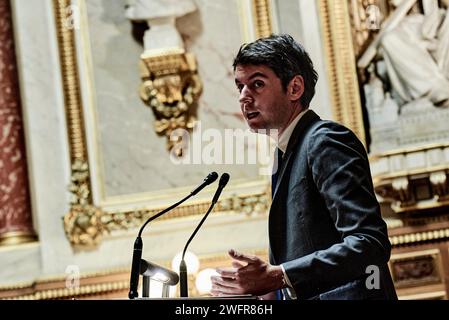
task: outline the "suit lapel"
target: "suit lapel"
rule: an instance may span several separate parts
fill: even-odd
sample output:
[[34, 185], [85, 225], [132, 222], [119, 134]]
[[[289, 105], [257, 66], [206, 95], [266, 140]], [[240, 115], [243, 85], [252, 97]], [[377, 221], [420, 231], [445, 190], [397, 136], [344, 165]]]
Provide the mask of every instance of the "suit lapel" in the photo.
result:
[[281, 168], [273, 196], [271, 207], [269, 213], [269, 233], [271, 258], [274, 263], [277, 264], [281, 263], [280, 259], [285, 248], [285, 244], [280, 240], [285, 236], [286, 202], [281, 200], [286, 199], [288, 191], [288, 178], [290, 175], [287, 168], [291, 167], [290, 164], [294, 152], [297, 148], [297, 146], [303, 139], [305, 130], [311, 125], [320, 119], [318, 115], [311, 110], [310, 110], [304, 114], [296, 126], [290, 138]]
[[284, 157], [281, 168], [279, 168], [280, 172], [278, 177], [273, 196], [273, 203], [276, 196], [280, 186], [285, 175], [286, 169], [290, 161], [293, 151], [300, 140], [303, 136], [304, 131], [309, 127], [309, 125], [320, 119], [316, 113], [311, 110], [305, 113], [299, 121], [294, 130], [290, 138]]

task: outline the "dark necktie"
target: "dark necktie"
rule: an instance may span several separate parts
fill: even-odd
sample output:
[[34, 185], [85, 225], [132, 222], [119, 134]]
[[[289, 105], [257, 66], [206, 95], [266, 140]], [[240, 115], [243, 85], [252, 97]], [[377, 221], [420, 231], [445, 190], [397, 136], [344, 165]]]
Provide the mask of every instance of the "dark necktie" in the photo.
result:
[[[284, 153], [278, 148], [276, 148], [274, 155], [274, 162], [272, 178], [272, 196], [274, 196], [275, 189], [282, 165], [283, 155]], [[277, 166], [276, 164], [277, 162]]]

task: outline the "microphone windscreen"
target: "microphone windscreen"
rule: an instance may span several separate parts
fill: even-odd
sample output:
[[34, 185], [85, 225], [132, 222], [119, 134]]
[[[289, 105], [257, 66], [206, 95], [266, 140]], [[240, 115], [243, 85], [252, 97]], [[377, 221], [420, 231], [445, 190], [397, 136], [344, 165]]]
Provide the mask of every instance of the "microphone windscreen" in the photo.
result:
[[211, 172], [205, 179], [204, 181], [208, 184], [210, 184], [214, 182], [216, 179], [217, 181], [218, 176], [217, 172]]
[[224, 187], [228, 182], [230, 178], [230, 175], [228, 173], [224, 173], [224, 175], [223, 173], [220, 179], [219, 184], [220, 185]]

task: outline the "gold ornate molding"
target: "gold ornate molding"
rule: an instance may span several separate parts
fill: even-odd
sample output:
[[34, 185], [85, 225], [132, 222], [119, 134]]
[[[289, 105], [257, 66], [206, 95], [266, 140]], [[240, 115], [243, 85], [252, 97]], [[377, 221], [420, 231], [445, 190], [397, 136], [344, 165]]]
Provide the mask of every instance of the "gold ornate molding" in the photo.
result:
[[392, 245], [393, 246], [397, 246], [409, 244], [416, 244], [425, 242], [430, 241], [438, 240], [439, 241], [444, 241], [449, 239], [449, 228], [441, 228], [443, 229], [438, 229], [419, 232], [409, 233], [394, 236], [390, 236], [389, 239]]
[[257, 39], [270, 36], [273, 32], [273, 25], [272, 21], [273, 21], [271, 12], [272, 12], [271, 8], [272, 4], [271, 5], [271, 0], [252, 0], [253, 9], [254, 13], [255, 34]]
[[273, 7], [275, 7], [274, 0], [238, 0], [237, 5], [239, 9], [239, 13], [241, 22], [241, 26], [243, 33], [243, 42], [248, 43], [263, 37], [267, 37], [271, 35], [276, 27], [274, 26], [273, 11]]
[[[68, 214], [64, 216], [64, 227], [67, 236], [73, 246], [93, 247], [99, 244], [102, 240], [104, 236], [118, 230], [126, 230], [139, 227], [149, 218], [165, 208], [155, 208], [150, 210], [124, 211], [106, 212], [94, 206], [88, 205], [73, 205], [71, 210]], [[248, 215], [267, 214], [271, 201], [268, 193], [261, 193], [241, 196], [235, 195], [219, 201], [213, 210], [213, 212], [245, 214]], [[205, 201], [194, 204], [182, 206], [176, 208], [168, 214], [160, 217], [158, 221], [170, 219], [188, 217], [203, 214], [208, 208], [211, 202]]]
[[441, 290], [437, 291], [425, 292], [415, 294], [411, 294], [400, 296], [399, 295], [399, 300], [447, 300], [447, 295], [445, 290]]
[[88, 158], [86, 145], [85, 128], [83, 118], [83, 110], [79, 80], [75, 43], [75, 38], [73, 28], [68, 28], [66, 22], [70, 17], [71, 12], [67, 10], [72, 4], [71, 0], [53, 0], [58, 39], [64, 99], [66, 112], [69, 143], [70, 157], [72, 165], [72, 172], [71, 183], [69, 188], [72, 194], [71, 205], [71, 210], [64, 218], [64, 228], [69, 240], [73, 244], [89, 244], [98, 243], [99, 239], [98, 233], [92, 231], [97, 225], [90, 226], [88, 225], [92, 220], [91, 216], [92, 212], [101, 212], [101, 209], [94, 207], [92, 201], [90, 179], [90, 174], [88, 166]]
[[[173, 141], [172, 134], [178, 129], [191, 130], [194, 126], [197, 103], [202, 91], [202, 84], [197, 71], [196, 59], [192, 53], [187, 53], [181, 48], [167, 49], [161, 50], [147, 50], [141, 57], [141, 76], [143, 81], [140, 91], [140, 96], [146, 105], [150, 106], [156, 118], [155, 125], [156, 132], [160, 135], [165, 135], [167, 139], [167, 147], [170, 151], [178, 141]], [[176, 156], [182, 156], [182, 148], [178, 148], [174, 151]]]
[[76, 57], [76, 52], [74, 34], [73, 29], [67, 27], [66, 21], [71, 18], [68, 16], [72, 13], [67, 10], [71, 5], [71, 0], [53, 0], [57, 29], [62, 76], [63, 89], [66, 111], [68, 130], [70, 153], [72, 162], [78, 161], [87, 162], [87, 153], [85, 136], [84, 131], [83, 110], [81, 96], [78, 73], [78, 67]]
[[66, 284], [67, 278], [60, 276], [54, 276], [49, 278], [45, 278], [32, 282], [0, 287], [0, 300], [44, 300], [57, 299], [61, 300], [66, 299], [82, 299], [107, 297], [116, 296], [125, 298], [129, 289], [129, 269], [117, 269], [81, 275], [79, 279], [79, 286], [74, 288], [67, 288]]
[[319, 0], [319, 8], [321, 28], [324, 49], [326, 53], [327, 71], [330, 94], [334, 119], [351, 129], [366, 146], [365, 134], [357, 74], [349, 17], [349, 11], [347, 1]]
[[16, 231], [12, 231], [14, 232], [8, 232], [0, 235], [0, 246], [9, 246], [27, 243], [36, 241], [36, 235], [32, 232]]

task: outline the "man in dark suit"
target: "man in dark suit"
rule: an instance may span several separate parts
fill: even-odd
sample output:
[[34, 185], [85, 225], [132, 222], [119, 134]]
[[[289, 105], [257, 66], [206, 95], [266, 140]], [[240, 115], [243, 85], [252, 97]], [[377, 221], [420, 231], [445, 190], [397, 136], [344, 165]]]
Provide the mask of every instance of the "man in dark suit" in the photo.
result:
[[397, 299], [387, 264], [391, 250], [386, 225], [381, 217], [380, 208], [374, 193], [368, 159], [364, 146], [350, 130], [332, 121], [323, 121], [308, 106], [315, 92], [314, 88], [318, 77], [311, 60], [303, 48], [288, 35], [278, 35], [261, 39], [241, 47], [233, 64], [236, 84], [240, 94], [239, 100], [243, 114], [252, 131], [278, 129], [278, 145], [276, 154], [279, 162], [278, 170], [273, 174], [272, 185], [273, 198], [269, 216], [270, 263], [264, 262], [260, 258], [230, 250], [229, 254], [233, 259], [232, 267], [217, 269], [219, 276], [212, 277], [212, 295], [252, 294], [267, 298], [289, 299]]

